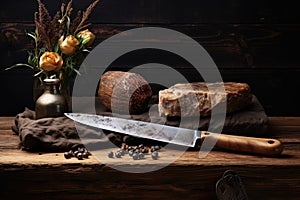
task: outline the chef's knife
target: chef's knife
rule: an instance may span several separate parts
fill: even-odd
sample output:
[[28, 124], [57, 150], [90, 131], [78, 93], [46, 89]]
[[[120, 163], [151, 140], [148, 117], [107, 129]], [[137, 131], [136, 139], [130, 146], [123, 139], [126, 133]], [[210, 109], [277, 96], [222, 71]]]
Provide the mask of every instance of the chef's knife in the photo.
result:
[[126, 134], [137, 137], [155, 140], [163, 142], [186, 146], [189, 147], [195, 147], [196, 141], [201, 138], [202, 139], [216, 141], [215, 147], [228, 150], [251, 153], [264, 155], [267, 156], [275, 156], [281, 154], [283, 147], [280, 141], [275, 139], [262, 138], [258, 138], [242, 136], [228, 135], [196, 130], [189, 129], [158, 124], [147, 122], [133, 120], [113, 117], [98, 115], [79, 113], [64, 113], [67, 117], [81, 124], [93, 127]]

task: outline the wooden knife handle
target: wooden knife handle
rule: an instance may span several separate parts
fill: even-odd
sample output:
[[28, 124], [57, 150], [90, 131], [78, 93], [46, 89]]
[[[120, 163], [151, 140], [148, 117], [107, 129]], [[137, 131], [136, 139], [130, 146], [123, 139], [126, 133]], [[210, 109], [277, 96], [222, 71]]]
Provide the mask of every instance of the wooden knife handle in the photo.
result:
[[266, 138], [260, 138], [252, 137], [240, 136], [221, 134], [214, 133], [208, 132], [202, 132], [201, 138], [207, 140], [212, 139], [216, 142], [215, 147], [228, 150], [257, 154], [268, 156], [275, 156], [280, 154], [283, 150], [283, 146], [281, 142], [279, 140]]

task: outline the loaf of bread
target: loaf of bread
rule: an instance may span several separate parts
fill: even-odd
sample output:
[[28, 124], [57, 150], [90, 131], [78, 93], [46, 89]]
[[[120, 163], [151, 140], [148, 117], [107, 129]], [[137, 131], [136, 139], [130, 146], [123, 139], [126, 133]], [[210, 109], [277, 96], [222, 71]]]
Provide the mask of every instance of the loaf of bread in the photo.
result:
[[98, 91], [98, 95], [102, 103], [107, 109], [117, 113], [126, 114], [139, 114], [144, 112], [147, 110], [149, 102], [152, 96], [152, 92], [151, 88], [149, 84], [141, 75], [134, 73], [119, 71], [108, 71], [101, 76]]
[[[158, 107], [160, 116], [179, 117], [183, 117], [200, 116], [207, 116], [211, 115], [212, 109], [225, 102], [227, 102], [227, 107], [226, 112], [229, 113], [234, 112], [240, 110], [244, 108], [250, 104], [252, 100], [252, 96], [251, 91], [249, 85], [245, 83], [229, 82], [206, 83], [204, 82], [194, 82], [196, 83], [177, 84], [167, 89], [159, 91], [159, 103]], [[220, 95], [221, 84], [224, 84], [225, 91], [225, 95]], [[195, 101], [190, 100], [193, 98]], [[209, 86], [210, 90], [207, 90]]]

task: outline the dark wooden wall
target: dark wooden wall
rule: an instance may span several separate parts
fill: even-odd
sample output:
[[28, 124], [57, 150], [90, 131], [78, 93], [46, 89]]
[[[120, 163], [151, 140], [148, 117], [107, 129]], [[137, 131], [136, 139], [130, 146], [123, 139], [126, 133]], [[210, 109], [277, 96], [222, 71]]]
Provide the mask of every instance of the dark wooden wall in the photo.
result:
[[[218, 66], [225, 81], [234, 81], [247, 82], [251, 87], [253, 92], [259, 99], [263, 105], [268, 115], [299, 115], [300, 111], [299, 101], [300, 73], [299, 49], [300, 39], [300, 13], [295, 1], [247, 0], [187, 0], [183, 1], [175, 0], [102, 0], [90, 18], [93, 23], [90, 29], [98, 35], [95, 45], [107, 38], [122, 31], [137, 27], [152, 26], [166, 27], [184, 33], [198, 41], [210, 54]], [[33, 109], [32, 94], [32, 72], [28, 69], [19, 69], [8, 71], [3, 71], [7, 67], [18, 62], [26, 62], [27, 52], [31, 47], [31, 40], [25, 36], [25, 30], [34, 31], [33, 20], [33, 14], [37, 9], [37, 2], [33, 0], [8, 0], [0, 8], [0, 82], [1, 100], [0, 115], [14, 115], [23, 110], [25, 106]], [[126, 58], [124, 62], [115, 63], [125, 67], [139, 62], [139, 57], [145, 56], [139, 52], [131, 59]], [[59, 8], [61, 1], [43, 0], [52, 15]], [[85, 8], [92, 0], [74, 0], [74, 10]], [[191, 68], [187, 66], [180, 66], [188, 75]], [[177, 66], [181, 64], [174, 63], [171, 59], [164, 62]], [[193, 77], [190, 72], [190, 80], [197, 81], [200, 77]]]

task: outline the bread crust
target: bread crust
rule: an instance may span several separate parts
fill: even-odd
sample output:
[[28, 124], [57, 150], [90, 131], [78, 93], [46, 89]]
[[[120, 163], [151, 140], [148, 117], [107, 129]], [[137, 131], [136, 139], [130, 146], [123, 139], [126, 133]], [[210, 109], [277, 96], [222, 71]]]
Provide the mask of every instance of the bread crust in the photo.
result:
[[[247, 83], [229, 82], [219, 82], [213, 83], [197, 82], [191, 83], [177, 84], [167, 89], [159, 91], [159, 103], [158, 107], [160, 116], [179, 117], [184, 117], [199, 116], [199, 112], [201, 116], [210, 116], [213, 108], [217, 112], [221, 112], [222, 109], [216, 109], [217, 107], [226, 102], [227, 104], [226, 109], [226, 113], [231, 113], [243, 109], [248, 106], [251, 102], [252, 98], [251, 89]], [[224, 85], [225, 91], [225, 96], [222, 90], [222, 84]]]

